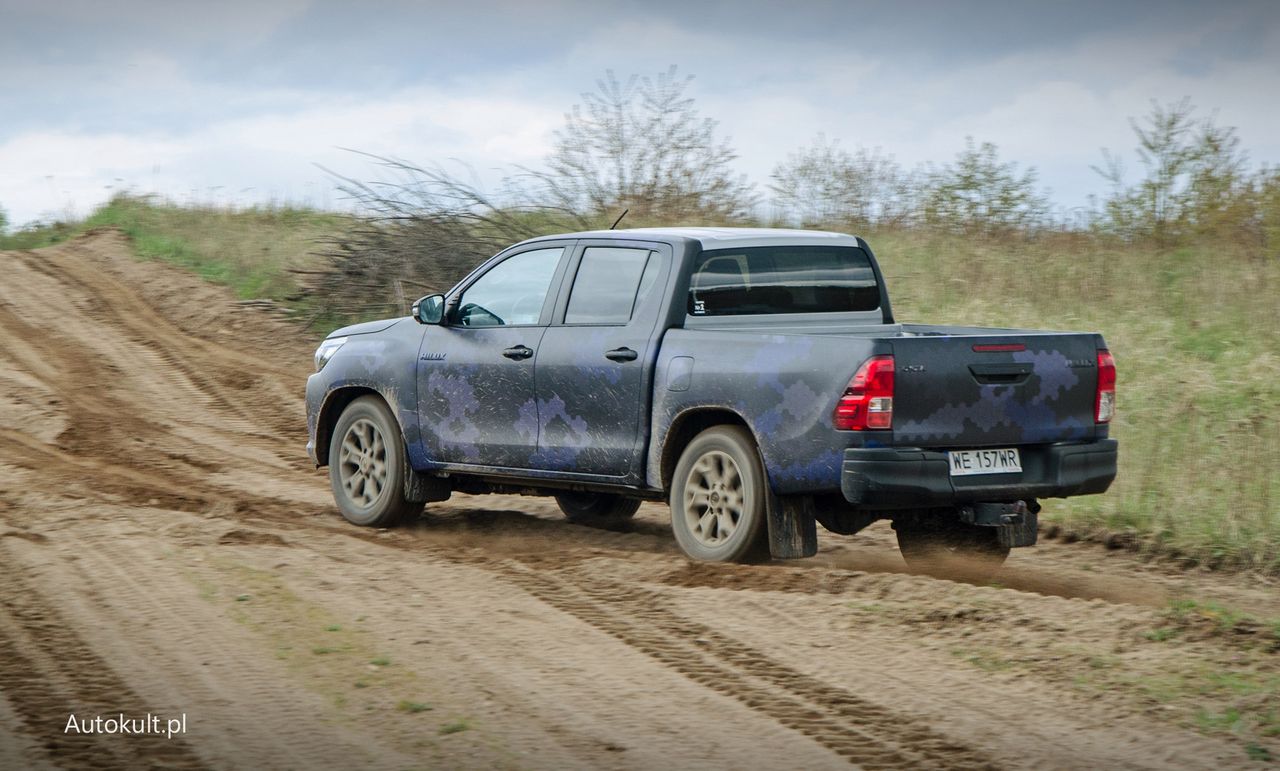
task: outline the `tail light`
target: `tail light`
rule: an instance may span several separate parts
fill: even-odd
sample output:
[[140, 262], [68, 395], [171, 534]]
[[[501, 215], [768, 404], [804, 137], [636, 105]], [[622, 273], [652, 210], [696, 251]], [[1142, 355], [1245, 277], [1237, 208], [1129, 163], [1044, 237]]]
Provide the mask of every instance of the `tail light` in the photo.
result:
[[839, 400], [833, 413], [834, 428], [841, 430], [871, 430], [890, 429], [892, 425], [894, 381], [894, 359], [892, 355], [880, 355], [872, 358], [863, 363], [849, 383], [844, 393]]
[[1114, 416], [1116, 409], [1116, 372], [1114, 359], [1107, 349], [1097, 350], [1097, 386], [1095, 404], [1095, 421], [1099, 424], [1109, 423]]

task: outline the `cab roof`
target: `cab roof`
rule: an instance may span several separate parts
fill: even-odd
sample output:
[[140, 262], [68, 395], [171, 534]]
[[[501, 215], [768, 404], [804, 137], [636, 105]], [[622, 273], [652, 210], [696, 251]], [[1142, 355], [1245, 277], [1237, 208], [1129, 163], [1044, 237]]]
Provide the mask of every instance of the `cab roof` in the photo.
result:
[[858, 246], [858, 239], [851, 235], [833, 232], [795, 229], [731, 227], [659, 227], [588, 231], [544, 237], [548, 239], [582, 239], [696, 241], [705, 249], [781, 245], [837, 245]]

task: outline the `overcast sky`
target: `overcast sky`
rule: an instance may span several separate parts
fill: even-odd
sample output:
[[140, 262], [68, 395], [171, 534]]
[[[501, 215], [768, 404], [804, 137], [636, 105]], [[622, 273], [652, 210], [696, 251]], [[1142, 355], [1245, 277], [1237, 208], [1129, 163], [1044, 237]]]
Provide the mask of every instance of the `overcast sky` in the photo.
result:
[[426, 165], [459, 159], [493, 182], [514, 164], [538, 166], [565, 114], [605, 72], [655, 74], [674, 64], [696, 77], [691, 91], [705, 116], [717, 120], [741, 156], [737, 164], [764, 191], [774, 164], [821, 133], [849, 147], [881, 147], [905, 165], [950, 161], [968, 136], [998, 144], [1004, 158], [1035, 169], [1059, 206], [1079, 207], [1105, 186], [1090, 168], [1105, 147], [1130, 153], [1134, 142], [1127, 118], [1146, 114], [1151, 98], [1166, 102], [1186, 97], [1221, 124], [1236, 126], [1253, 162], [1280, 163], [1280, 2], [905, 2], [601, 1], [429, 2], [46, 0], [42, 3], [0, 0], [0, 203], [14, 223], [86, 212], [120, 188], [216, 203], [290, 202], [339, 207], [341, 199], [316, 163], [362, 179], [377, 176], [368, 163], [338, 147], [392, 155]]

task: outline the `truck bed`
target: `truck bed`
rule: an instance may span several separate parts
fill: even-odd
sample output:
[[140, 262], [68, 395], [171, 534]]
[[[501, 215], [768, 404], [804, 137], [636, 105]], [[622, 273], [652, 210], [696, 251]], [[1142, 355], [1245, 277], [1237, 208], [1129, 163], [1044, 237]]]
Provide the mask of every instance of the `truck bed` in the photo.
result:
[[[1019, 446], [1106, 438], [1106, 426], [1094, 425], [1097, 350], [1106, 346], [1099, 335], [1086, 333], [905, 324], [842, 324], [828, 320], [765, 325], [738, 319], [669, 330], [663, 341], [655, 381], [653, 425], [660, 434], [685, 410], [717, 406], [740, 415], [758, 437], [773, 486], [779, 494], [838, 488], [843, 451], [852, 447], [915, 447], [932, 450]], [[893, 355], [896, 373], [893, 430], [839, 431], [832, 426], [832, 411], [860, 364], [875, 355]]]

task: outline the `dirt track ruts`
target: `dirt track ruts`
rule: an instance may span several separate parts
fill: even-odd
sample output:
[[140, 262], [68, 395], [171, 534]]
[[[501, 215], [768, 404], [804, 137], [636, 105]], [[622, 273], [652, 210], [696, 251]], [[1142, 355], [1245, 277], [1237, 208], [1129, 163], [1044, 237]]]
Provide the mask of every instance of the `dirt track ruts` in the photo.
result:
[[[122, 235], [102, 231], [49, 250], [0, 255], [0, 766], [65, 767], [592, 767], [1139, 768], [1237, 766], [1245, 755], [1229, 736], [1205, 735], [1132, 693], [1091, 685], [1090, 660], [1120, 672], [1155, 673], [1182, 654], [1145, 641], [1168, 597], [1190, 592], [1274, 615], [1278, 604], [1270, 587], [1236, 578], [1178, 575], [1099, 549], [1050, 543], [1015, 555], [996, 587], [908, 575], [883, 527], [851, 540], [824, 534], [819, 558], [781, 566], [691, 565], [674, 550], [662, 506], [645, 505], [634, 524], [618, 533], [569, 525], [545, 499], [457, 496], [405, 528], [388, 532], [348, 527], [331, 507], [325, 478], [305, 460], [301, 394], [315, 340], [284, 322], [237, 308], [224, 291], [167, 266], [134, 261]], [[72, 714], [188, 714], [190, 733], [181, 737], [66, 736], [62, 728]], [[1232, 650], [1195, 649], [1207, 662]]]

